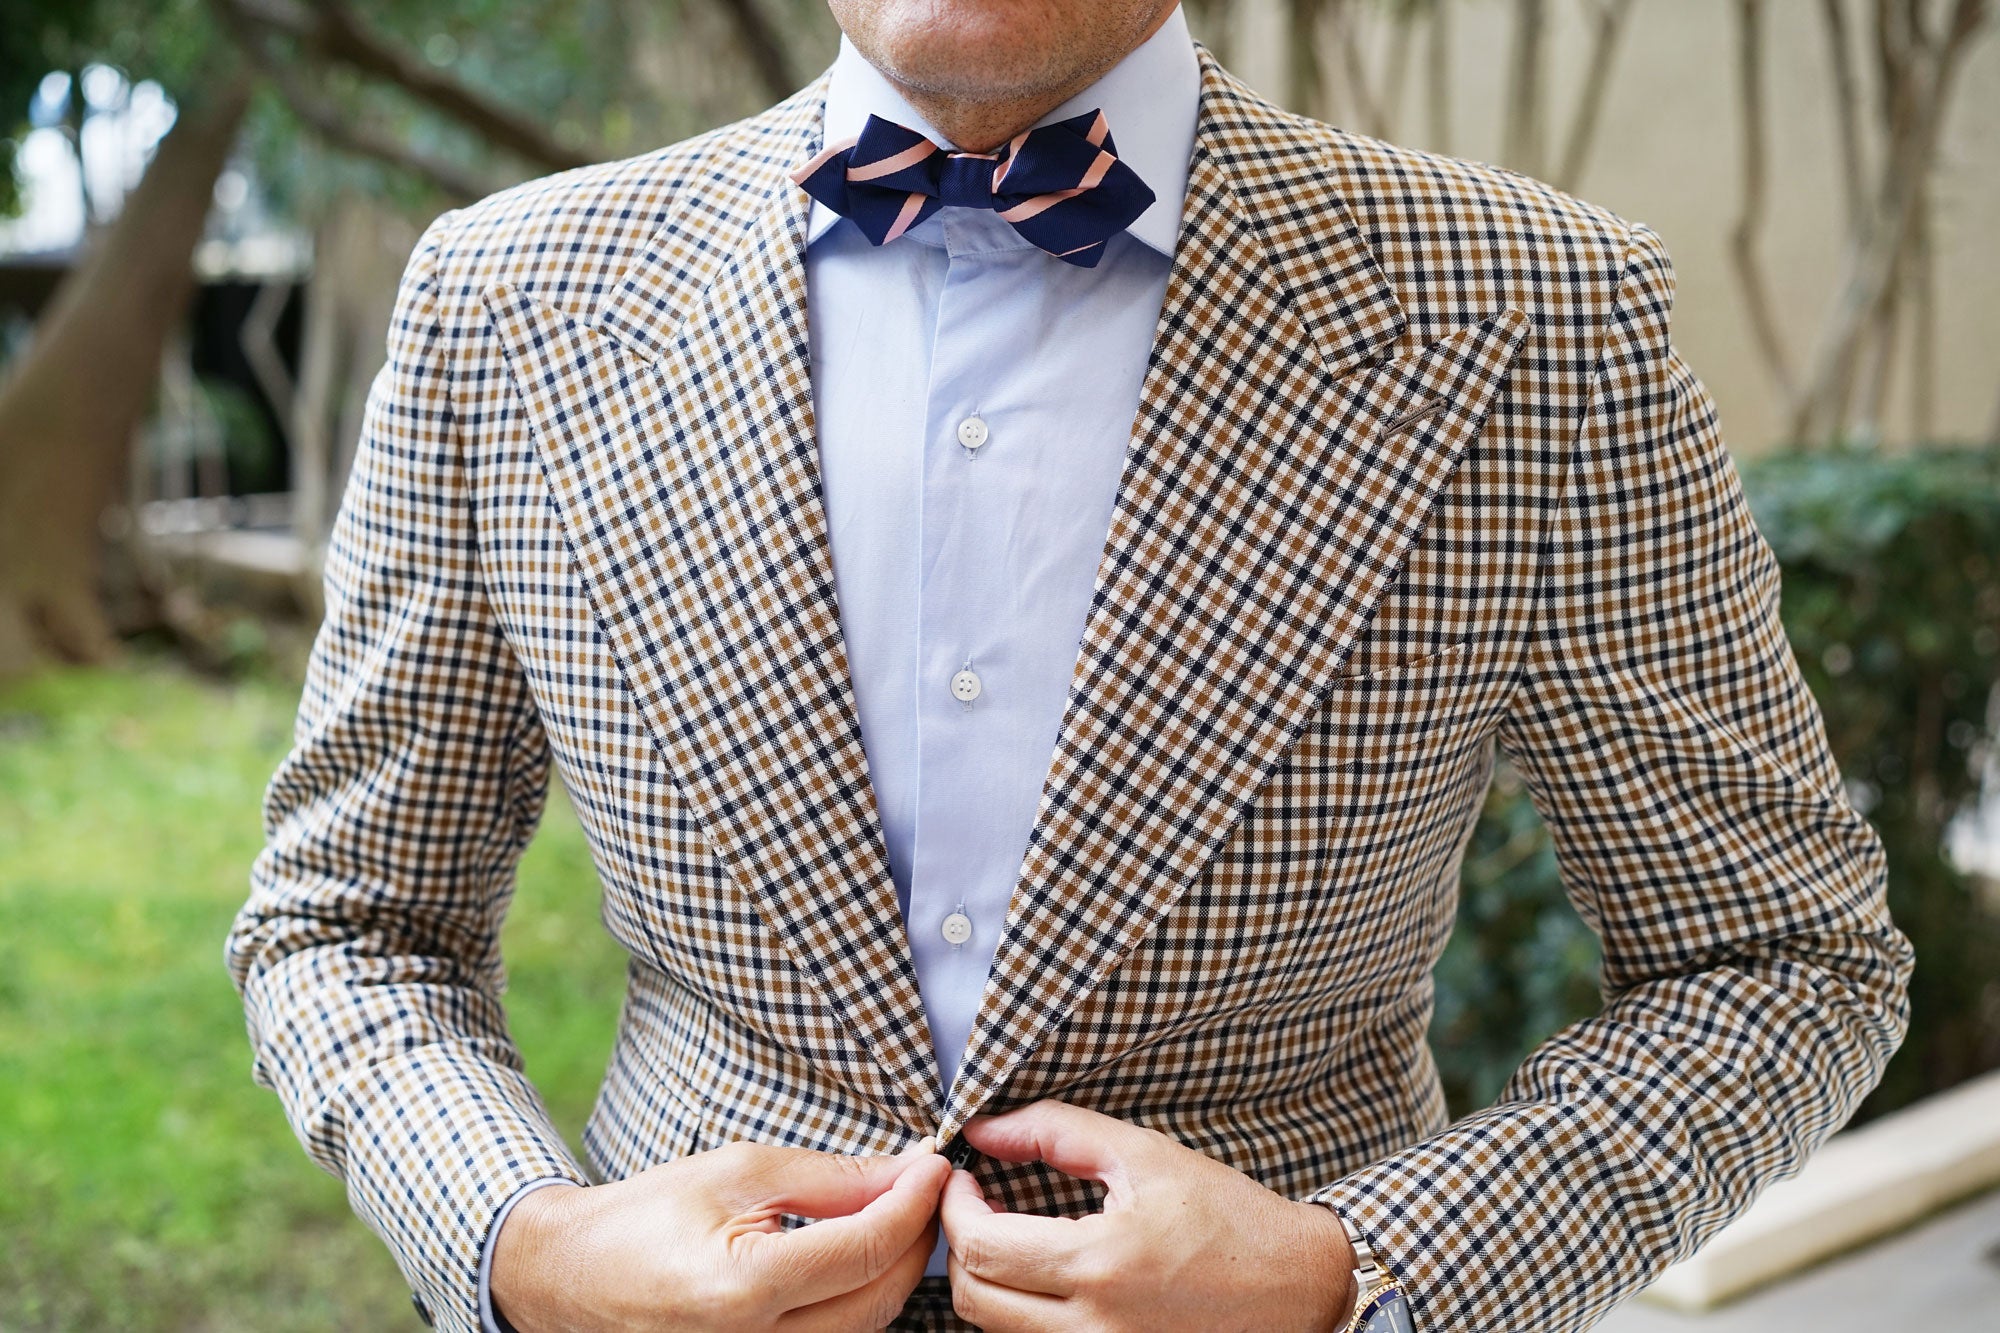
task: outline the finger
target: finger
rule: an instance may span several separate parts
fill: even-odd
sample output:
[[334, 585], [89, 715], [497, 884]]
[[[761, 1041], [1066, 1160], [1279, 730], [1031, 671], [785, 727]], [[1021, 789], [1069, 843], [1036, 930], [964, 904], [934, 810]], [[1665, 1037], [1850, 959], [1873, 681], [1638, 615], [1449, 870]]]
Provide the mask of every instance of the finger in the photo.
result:
[[1074, 1294], [1079, 1284], [1078, 1268], [1093, 1234], [1086, 1221], [997, 1211], [984, 1200], [972, 1175], [962, 1170], [951, 1173], [942, 1197], [940, 1215], [952, 1256], [972, 1275], [1017, 1290], [1068, 1296]]
[[723, 1210], [739, 1214], [753, 1211], [786, 1212], [813, 1219], [852, 1215], [888, 1190], [918, 1155], [935, 1155], [928, 1137], [900, 1155], [866, 1157], [747, 1142], [730, 1145], [716, 1154], [715, 1168], [723, 1174], [710, 1195]]
[[759, 1277], [775, 1295], [778, 1309], [797, 1309], [860, 1288], [887, 1271], [925, 1233], [932, 1220], [949, 1164], [934, 1152], [910, 1160], [891, 1187], [850, 1216], [836, 1216], [775, 1235], [754, 1233], [743, 1238], [756, 1242], [750, 1252]]
[[859, 1327], [883, 1328], [902, 1310], [921, 1278], [935, 1247], [939, 1229], [934, 1219], [885, 1273], [855, 1290], [784, 1313], [777, 1321], [777, 1327], [787, 1333], [822, 1333], [829, 1330], [848, 1330]]
[[1061, 1296], [1016, 1290], [971, 1273], [953, 1252], [946, 1265], [956, 1314], [988, 1333], [1052, 1333], [1056, 1330], [1088, 1326]]
[[1125, 1182], [1132, 1159], [1156, 1149], [1158, 1136], [1138, 1126], [1068, 1103], [1048, 1098], [996, 1116], [973, 1116], [962, 1129], [971, 1145], [991, 1157], [1008, 1162], [1042, 1161], [1066, 1174], [1115, 1186]]

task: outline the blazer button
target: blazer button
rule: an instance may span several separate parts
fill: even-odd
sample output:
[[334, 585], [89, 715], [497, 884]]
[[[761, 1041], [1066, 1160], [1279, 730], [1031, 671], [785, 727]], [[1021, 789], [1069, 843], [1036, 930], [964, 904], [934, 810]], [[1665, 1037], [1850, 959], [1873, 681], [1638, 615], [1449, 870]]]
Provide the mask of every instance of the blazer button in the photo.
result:
[[421, 1322], [428, 1327], [433, 1325], [433, 1319], [426, 1306], [416, 1293], [412, 1292], [410, 1299], [416, 1313]]

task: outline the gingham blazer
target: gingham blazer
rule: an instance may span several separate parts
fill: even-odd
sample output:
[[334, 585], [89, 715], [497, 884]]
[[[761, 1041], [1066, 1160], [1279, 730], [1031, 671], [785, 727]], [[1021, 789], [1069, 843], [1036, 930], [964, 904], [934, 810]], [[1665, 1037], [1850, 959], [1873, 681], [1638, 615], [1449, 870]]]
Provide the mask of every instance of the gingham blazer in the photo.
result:
[[[1337, 1205], [1411, 1287], [1422, 1330], [1580, 1330], [1789, 1171], [1851, 1111], [1901, 1037], [1909, 949], [1885, 916], [1880, 846], [1848, 802], [1778, 620], [1778, 573], [1748, 514], [1706, 393], [1669, 346], [1672, 268], [1654, 233], [1511, 172], [1389, 146], [1274, 108], [1200, 51], [1201, 107], [1181, 231], [1058, 741], [963, 1069], [942, 1101], [855, 716], [817, 474], [802, 250], [810, 200], [785, 174], [818, 151], [825, 76], [770, 110], [647, 156], [533, 182], [437, 220], [413, 256], [327, 563], [327, 602], [291, 753], [273, 780], [253, 893], [228, 940], [262, 1082], [277, 1090], [303, 1142], [392, 1249], [429, 1319], [474, 1329], [477, 1261], [497, 1208], [526, 1180], [611, 1178], [740, 1138], [873, 1154], [1050, 1095], [1154, 1127], [1289, 1196]], [[1453, 921], [1458, 861], [1499, 747], [1523, 772], [1555, 838], [1567, 892], [1604, 943], [1606, 1009], [1533, 1051], [1496, 1106], [1449, 1125], [1426, 1038], [1434, 964]], [[608, 928], [630, 953], [629, 992], [580, 1165], [553, 1131], [504, 1026], [497, 930], [554, 763], [589, 834]], [[1085, 1213], [1102, 1192], [1045, 1168], [977, 1161], [985, 1192], [1015, 1211]], [[958, 1328], [942, 1278], [924, 1280], [898, 1327]]]

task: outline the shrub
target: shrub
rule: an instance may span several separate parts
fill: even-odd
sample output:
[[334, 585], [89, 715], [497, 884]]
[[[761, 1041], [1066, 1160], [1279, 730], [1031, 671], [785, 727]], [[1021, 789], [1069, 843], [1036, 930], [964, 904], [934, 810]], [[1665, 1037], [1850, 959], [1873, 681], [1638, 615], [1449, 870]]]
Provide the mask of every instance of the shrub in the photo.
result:
[[[1917, 947], [1910, 1036], [1857, 1119], [1893, 1109], [2000, 1065], [2000, 921], [1977, 884], [1944, 854], [1946, 826], [1979, 800], [1985, 759], [1995, 742], [1995, 688], [2000, 685], [2000, 446], [1890, 454], [1856, 451], [1780, 454], [1743, 465], [1743, 479], [1757, 520], [1785, 570], [1782, 615], [1795, 652], [1825, 717], [1829, 739], [1854, 800], [1882, 836], [1890, 867], [1889, 897], [1894, 917]], [[1438, 968], [1438, 1007], [1431, 1033], [1452, 1105], [1461, 1111], [1489, 1103], [1525, 1052], [1556, 1029], [1595, 1010], [1597, 948], [1564, 899], [1549, 844], [1519, 780], [1502, 765], [1465, 858], [1458, 928]]]

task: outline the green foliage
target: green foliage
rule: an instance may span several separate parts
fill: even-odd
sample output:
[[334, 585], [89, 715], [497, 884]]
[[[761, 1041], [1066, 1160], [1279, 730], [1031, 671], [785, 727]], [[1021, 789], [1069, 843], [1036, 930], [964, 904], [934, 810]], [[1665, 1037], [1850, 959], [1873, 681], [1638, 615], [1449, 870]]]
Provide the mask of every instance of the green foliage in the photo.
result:
[[[527, 6], [491, 0], [374, 0], [352, 6], [369, 25], [503, 103], [521, 107], [571, 141], [597, 142], [632, 118], [623, 103], [622, 6], [609, 0], [555, 0]], [[238, 59], [235, 47], [216, 22], [207, 0], [0, 0], [0, 217], [20, 206], [13, 164], [31, 95], [46, 73], [100, 63], [116, 67], [134, 81], [156, 79], [176, 100], [199, 92]], [[277, 197], [306, 213], [343, 188], [393, 194], [414, 211], [434, 211], [438, 202], [427, 185], [376, 164], [324, 153], [274, 95], [259, 98], [244, 136]], [[484, 142], [390, 88], [369, 85], [339, 69], [322, 71], [329, 89], [352, 107], [356, 116], [427, 152], [476, 163], [496, 157]], [[523, 174], [518, 164], [494, 163], [495, 177]], [[280, 48], [278, 59], [297, 58]]]
[[233, 494], [271, 493], [282, 488], [283, 445], [248, 391], [240, 385], [215, 375], [198, 378], [196, 387], [217, 425]]
[[[288, 739], [298, 687], [253, 677], [226, 690], [158, 666], [52, 675], [0, 697], [0, 1293], [0, 1329], [383, 1329], [410, 1324], [407, 1291], [382, 1245], [351, 1215], [338, 1182], [311, 1167], [288, 1130], [277, 1098], [251, 1083], [241, 1008], [221, 963], [222, 936], [247, 890], [247, 869], [262, 842], [258, 798]], [[597, 922], [597, 883], [580, 830], [558, 796], [525, 862], [504, 945], [512, 976], [509, 1021], [558, 1123], [574, 1139], [604, 1071], [622, 988], [622, 954]]]
[[116, 66], [135, 80], [157, 79], [172, 93], [186, 89], [201, 77], [213, 57], [218, 36], [202, 0], [0, 0], [0, 216], [11, 216], [22, 204], [14, 163], [20, 135], [26, 131], [30, 97], [46, 74], [55, 70], [75, 72], [92, 62]]
[[1436, 970], [1436, 1006], [1430, 1038], [1453, 1110], [1462, 1113], [1491, 1103], [1532, 1044], [1568, 1023], [1595, 1011], [1599, 1004], [1596, 978], [1599, 956], [1596, 938], [1563, 899], [1550, 840], [1528, 797], [1521, 777], [1505, 763], [1499, 765], [1465, 854], [1457, 924]]
[[1760, 525], [1786, 568], [1784, 622], [1805, 674], [1825, 714], [1829, 738], [1858, 803], [1881, 835], [1889, 857], [1891, 913], [1916, 944], [1911, 1035], [1867, 1109], [1888, 1110], [2000, 1065], [2000, 925], [1974, 885], [1943, 853], [1945, 829], [1980, 796], [1980, 761], [1994, 742], [1991, 708], [2000, 679], [2000, 447], [1889, 455], [1861, 452], [1775, 457], [1746, 477]]
[[[1784, 567], [1783, 620], [1854, 798], [1881, 835], [1889, 859], [1891, 912], [1917, 948], [1910, 1035], [1860, 1117], [1896, 1108], [2000, 1064], [2000, 925], [1991, 906], [1942, 852], [1945, 827], [1980, 797], [1980, 762], [1996, 741], [1990, 711], [2000, 679], [2000, 446], [1887, 455], [1861, 452], [1781, 454], [1744, 465], [1744, 483], [1759, 524]], [[1467, 855], [1458, 928], [1438, 968], [1439, 998], [1433, 1038], [1452, 1104], [1459, 1111], [1487, 1104], [1528, 1049], [1561, 1027], [1596, 1010], [1594, 947], [1563, 896], [1547, 841], [1517, 779], [1501, 772]]]
[[70, 3], [48, 4], [25, 0], [0, 0], [0, 218], [14, 215], [23, 203], [15, 167], [19, 138], [28, 128], [29, 101], [45, 74], [65, 64], [60, 54], [73, 47], [77, 33], [89, 25], [93, 0], [74, 0]]
[[[348, 0], [355, 18], [393, 47], [544, 126], [560, 141], [608, 155], [642, 151], [758, 109], [771, 100], [732, 51], [729, 30], [711, 9], [666, 0], [546, 0], [526, 5], [507, 0]], [[241, 59], [207, 0], [0, 0], [0, 217], [19, 207], [13, 161], [33, 90], [47, 72], [103, 62], [135, 80], [157, 79], [175, 99], [198, 93]], [[431, 183], [394, 166], [325, 149], [266, 82], [244, 127], [244, 143], [279, 210], [306, 223], [344, 191], [390, 200], [414, 214], [434, 213], [442, 201]], [[545, 169], [499, 154], [483, 138], [392, 85], [273, 38], [269, 60], [298, 66], [302, 82], [334, 101], [351, 121], [423, 155], [453, 162], [501, 185]], [[779, 0], [767, 17], [793, 48], [795, 71], [803, 80], [833, 55], [835, 30], [819, 0]], [[690, 41], [722, 59], [687, 61], [701, 78], [641, 68]]]
[[[526, 5], [507, 0], [349, 0], [348, 7], [363, 26], [418, 64], [426, 64], [541, 125], [567, 145], [606, 156], [644, 151], [753, 111], [772, 100], [737, 53], [729, 25], [713, 7], [670, 0], [548, 0]], [[103, 62], [135, 81], [155, 79], [177, 100], [200, 92], [243, 61], [208, 0], [0, 0], [0, 218], [21, 204], [13, 164], [32, 92], [47, 73]], [[444, 201], [431, 181], [398, 166], [325, 148], [266, 79], [245, 123], [242, 143], [277, 211], [309, 225], [335, 197], [349, 193], [385, 200], [415, 216], [433, 214]], [[499, 185], [545, 169], [498, 153], [484, 138], [393, 85], [273, 36], [264, 54], [271, 66], [290, 65], [301, 82], [340, 108], [346, 121], [419, 155], [452, 163]], [[794, 76], [803, 81], [832, 58], [837, 33], [822, 0], [767, 0], [759, 9], [790, 50]]]
[[[349, 7], [370, 30], [416, 58], [537, 122], [566, 143], [616, 149], [632, 122], [624, 6], [612, 0], [546, 0], [530, 5], [493, 0], [353, 0]], [[309, 220], [345, 193], [389, 201], [415, 217], [435, 213], [443, 201], [429, 182], [380, 162], [326, 149], [311, 131], [301, 126], [276, 92], [265, 89], [245, 130], [245, 141], [279, 210]], [[413, 99], [400, 89], [340, 66], [313, 65], [307, 79], [348, 110], [352, 122], [369, 127], [423, 155], [477, 168], [475, 174], [502, 185], [546, 170], [498, 153], [477, 135]], [[288, 61], [298, 57], [279, 43], [275, 55]]]

